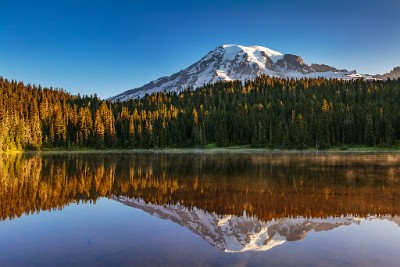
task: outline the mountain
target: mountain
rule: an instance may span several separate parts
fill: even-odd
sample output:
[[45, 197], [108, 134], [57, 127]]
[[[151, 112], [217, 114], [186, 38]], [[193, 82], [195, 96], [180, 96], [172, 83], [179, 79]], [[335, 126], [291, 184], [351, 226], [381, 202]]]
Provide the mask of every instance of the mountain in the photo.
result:
[[355, 71], [348, 71], [344, 69], [339, 69], [323, 64], [306, 64], [300, 56], [289, 54], [285, 54], [260, 46], [224, 45], [214, 49], [200, 60], [187, 68], [176, 73], [170, 76], [160, 78], [141, 87], [129, 90], [110, 99], [114, 101], [120, 100], [123, 101], [128, 99], [142, 97], [146, 94], [163, 91], [168, 92], [176, 92], [191, 87], [195, 88], [210, 83], [214, 83], [218, 81], [246, 80], [253, 79], [261, 75], [268, 75], [286, 78], [315, 77], [337, 78], [344, 79], [363, 78], [364, 76], [359, 74]]
[[374, 76], [375, 78], [384, 79], [396, 79], [400, 78], [400, 67], [395, 67], [393, 70], [388, 73], [386, 73], [382, 75], [378, 75]]
[[350, 216], [319, 218], [310, 218], [302, 217], [277, 219], [265, 222], [259, 220], [255, 217], [248, 217], [245, 212], [242, 216], [228, 215], [219, 215], [215, 213], [208, 213], [201, 209], [197, 208], [188, 208], [180, 204], [170, 205], [158, 205], [146, 202], [140, 199], [121, 197], [114, 196], [113, 199], [128, 206], [140, 209], [147, 213], [165, 220], [169, 220], [180, 225], [185, 228], [202, 237], [207, 242], [221, 251], [230, 253], [250, 251], [265, 251], [282, 244], [286, 242], [303, 240], [310, 231], [318, 232], [325, 231], [329, 231], [342, 226], [348, 226], [353, 224], [357, 224], [366, 219], [370, 220], [374, 219], [387, 220], [399, 224], [399, 217], [385, 216], [371, 216], [367, 218], [361, 218]]

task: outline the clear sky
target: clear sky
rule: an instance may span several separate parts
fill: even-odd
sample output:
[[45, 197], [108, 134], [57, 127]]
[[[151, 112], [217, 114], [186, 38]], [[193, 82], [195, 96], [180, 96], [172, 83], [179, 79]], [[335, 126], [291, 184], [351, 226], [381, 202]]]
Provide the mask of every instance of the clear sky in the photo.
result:
[[224, 44], [260, 45], [285, 53], [301, 55], [306, 63], [324, 63], [339, 68], [356, 69], [361, 73], [373, 74], [387, 72], [400, 64], [400, 0], [360, 0], [318, 0], [245, 1], [229, 0], [215, 1], [189, 0], [158, 1], [154, 0], [109, 1], [73, 0], [0, 0], [0, 76], [29, 83], [63, 88], [71, 93], [91, 94], [96, 93], [103, 99], [136, 87], [163, 76], [170, 75], [194, 63], [215, 47]]

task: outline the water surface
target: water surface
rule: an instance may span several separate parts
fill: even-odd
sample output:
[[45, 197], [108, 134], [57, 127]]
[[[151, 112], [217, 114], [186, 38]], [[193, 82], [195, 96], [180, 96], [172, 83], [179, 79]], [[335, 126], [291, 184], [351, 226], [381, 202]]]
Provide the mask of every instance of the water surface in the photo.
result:
[[207, 154], [199, 153], [170, 154], [166, 153], [111, 153], [73, 154], [29, 154], [0, 156], [0, 266], [233, 266], [328, 266], [377, 266], [398, 266], [400, 259], [398, 252], [400, 245], [400, 159], [399, 154], [383, 153], [368, 154], [300, 153], [252, 153]]

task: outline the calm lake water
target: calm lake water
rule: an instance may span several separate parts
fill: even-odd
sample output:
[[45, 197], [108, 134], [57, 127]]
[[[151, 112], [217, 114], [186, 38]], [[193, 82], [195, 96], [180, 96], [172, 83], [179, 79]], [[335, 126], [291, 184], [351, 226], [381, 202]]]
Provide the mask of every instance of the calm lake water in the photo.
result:
[[44, 154], [0, 155], [0, 266], [350, 266], [400, 266], [400, 154], [380, 153], [373, 154], [293, 153], [217, 153], [213, 154], [195, 153], [124, 153], [86, 154]]

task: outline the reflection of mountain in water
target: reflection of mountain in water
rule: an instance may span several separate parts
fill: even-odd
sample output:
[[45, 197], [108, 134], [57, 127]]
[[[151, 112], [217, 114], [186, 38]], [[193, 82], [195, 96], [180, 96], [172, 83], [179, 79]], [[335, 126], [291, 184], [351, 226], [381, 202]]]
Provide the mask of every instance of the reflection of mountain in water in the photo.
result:
[[[227, 215], [221, 216], [215, 213], [208, 213], [201, 209], [195, 208], [190, 209], [180, 204], [170, 205], [165, 206], [148, 203], [142, 200], [123, 197], [114, 197], [114, 199], [126, 205], [140, 209], [152, 215], [163, 219], [172, 221], [186, 228], [199, 235], [210, 244], [222, 251], [227, 252], [265, 251], [289, 241], [296, 241], [304, 239], [310, 231], [320, 232], [321, 231], [329, 231], [341, 226], [348, 226], [352, 224], [358, 224], [364, 219], [349, 216], [343, 217], [311, 218], [300, 217], [294, 218], [285, 218], [264, 222], [259, 220], [255, 217], [248, 217], [245, 212], [243, 216]], [[399, 224], [400, 218], [387, 216], [381, 217], [371, 216], [366, 219], [387, 219]]]
[[101, 197], [121, 196], [133, 199], [139, 199], [162, 206], [173, 206], [179, 203], [189, 209], [199, 209], [210, 214], [215, 213], [221, 216], [228, 214], [240, 217], [245, 213], [249, 217], [255, 217], [264, 222], [287, 218], [326, 218], [354, 214], [363, 218], [376, 214], [400, 215], [400, 185], [400, 157], [396, 154], [346, 154], [342, 155], [319, 153], [303, 153], [207, 154], [120, 153], [116, 154], [93, 153], [95, 154], [50, 154], [41, 156], [33, 154], [20, 154], [0, 155], [0, 220], [9, 219], [44, 210], [61, 209], [70, 203], [87, 202], [94, 202]]

